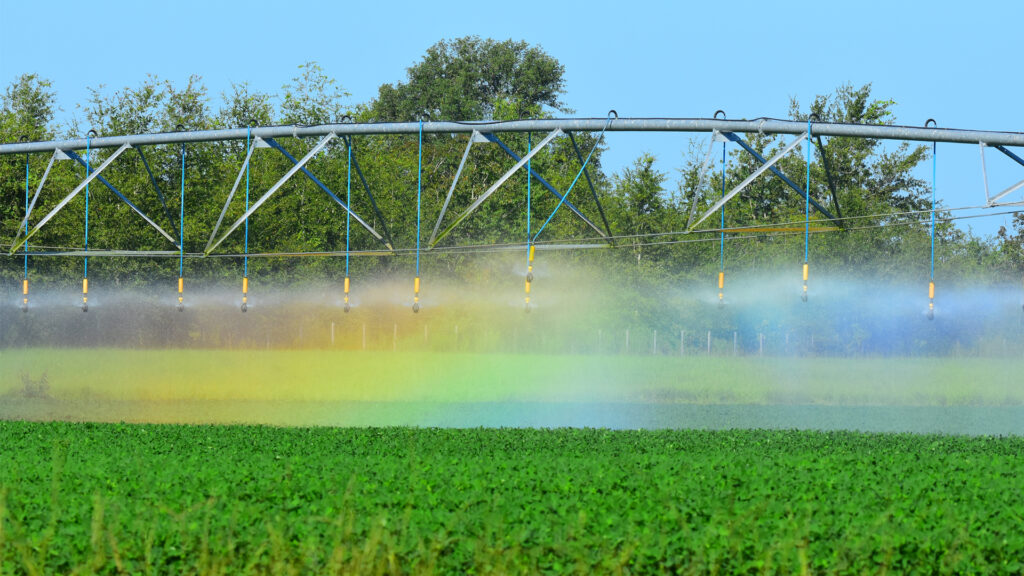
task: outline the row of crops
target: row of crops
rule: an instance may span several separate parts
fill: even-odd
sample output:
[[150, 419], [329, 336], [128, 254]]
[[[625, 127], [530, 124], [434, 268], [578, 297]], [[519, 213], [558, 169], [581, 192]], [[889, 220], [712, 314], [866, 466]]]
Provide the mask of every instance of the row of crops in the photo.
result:
[[297, 428], [0, 422], [0, 573], [411, 573], [798, 573], [1021, 573], [1024, 544], [1024, 499], [1019, 492], [1024, 439], [782, 431], [613, 431], [590, 429], [527, 430], [523, 429]]

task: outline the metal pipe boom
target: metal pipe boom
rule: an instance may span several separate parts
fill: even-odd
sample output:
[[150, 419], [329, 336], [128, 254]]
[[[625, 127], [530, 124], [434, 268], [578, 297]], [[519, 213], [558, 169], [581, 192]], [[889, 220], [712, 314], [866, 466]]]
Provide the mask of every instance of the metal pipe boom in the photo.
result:
[[[617, 118], [610, 121], [606, 118], [585, 118], [581, 119], [542, 119], [495, 122], [478, 121], [470, 122], [439, 121], [422, 123], [422, 132], [428, 134], [511, 132], [598, 132], [606, 128], [611, 132], [724, 132], [774, 134], [807, 134], [807, 122], [765, 118], [749, 120], [736, 120], [693, 118]], [[311, 126], [274, 126], [247, 128], [189, 131], [98, 137], [91, 138], [90, 148], [108, 148], [129, 145], [133, 147], [142, 146], [234, 140], [245, 140], [247, 136], [265, 138], [300, 137], [322, 137], [332, 133], [341, 136], [399, 134], [419, 134], [419, 122], [397, 122], [393, 123], [330, 124]], [[851, 137], [890, 140], [983, 144], [993, 146], [1024, 146], [1024, 132], [988, 131], [944, 128], [834, 123], [811, 123], [810, 136]], [[85, 138], [0, 144], [0, 155], [42, 152], [51, 152], [55, 149], [84, 149], [87, 143]]]

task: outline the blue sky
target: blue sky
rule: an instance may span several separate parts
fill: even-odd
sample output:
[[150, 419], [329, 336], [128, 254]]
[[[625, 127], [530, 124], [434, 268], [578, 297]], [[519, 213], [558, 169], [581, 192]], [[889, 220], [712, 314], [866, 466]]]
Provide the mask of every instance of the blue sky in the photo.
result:
[[[89, 3], [53, 0], [42, 5], [22, 0], [0, 0], [0, 22], [5, 30], [0, 49], [0, 82], [5, 86], [23, 72], [36, 72], [52, 81], [65, 114], [74, 115], [91, 87], [106, 86], [109, 91], [138, 83], [149, 73], [180, 84], [192, 73], [201, 75], [215, 98], [233, 82], [248, 82], [257, 89], [273, 91], [296, 75], [298, 64], [315, 59], [352, 94], [352, 103], [370, 100], [381, 83], [402, 80], [407, 69], [437, 40], [473, 34], [485, 37], [522, 39], [541, 46], [566, 66], [567, 93], [564, 99], [581, 116], [602, 116], [613, 107], [623, 116], [705, 117], [722, 108], [732, 117], [785, 117], [791, 96], [804, 103], [845, 83], [873, 83], [875, 96], [897, 100], [898, 122], [917, 126], [932, 117], [945, 127], [1024, 131], [1023, 77], [1019, 71], [1019, 23], [1024, 20], [1024, 4], [1016, 2], [703, 2], [548, 2], [544, 3], [428, 2], [232, 2], [180, 0], [173, 2], [114, 1]], [[948, 144], [939, 146], [938, 196], [947, 207], [977, 205], [985, 201], [977, 146]], [[673, 173], [682, 163], [691, 135], [609, 135], [605, 169], [616, 172], [645, 151], [657, 155], [659, 168]], [[987, 155], [991, 188], [1000, 190], [1024, 178], [1024, 170], [991, 149]], [[980, 234], [994, 234], [1003, 216], [964, 221]], [[930, 178], [930, 165], [920, 176]]]

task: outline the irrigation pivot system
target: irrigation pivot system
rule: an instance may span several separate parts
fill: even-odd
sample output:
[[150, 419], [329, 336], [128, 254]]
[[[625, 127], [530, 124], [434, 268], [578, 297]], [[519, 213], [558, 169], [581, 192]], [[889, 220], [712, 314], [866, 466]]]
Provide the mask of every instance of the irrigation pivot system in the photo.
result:
[[[825, 152], [828, 137], [933, 142], [933, 168], [931, 220], [931, 270], [928, 318], [934, 317], [935, 150], [938, 143], [979, 145], [987, 207], [1020, 206], [1024, 203], [1003, 201], [1010, 194], [1024, 187], [1024, 180], [994, 194], [989, 190], [985, 160], [985, 148], [993, 148], [1024, 167], [1024, 159], [1009, 148], [1024, 147], [1024, 133], [940, 128], [931, 119], [922, 127], [818, 122], [813, 116], [806, 121], [771, 119], [729, 120], [721, 110], [711, 118], [621, 118], [612, 110], [605, 118], [541, 119], [494, 122], [454, 122], [343, 123], [312, 126], [281, 126], [189, 131], [180, 126], [176, 131], [152, 134], [100, 135], [92, 131], [84, 138], [35, 142], [23, 141], [0, 144], [0, 154], [25, 155], [25, 213], [6, 255], [25, 259], [21, 309], [28, 311], [28, 257], [83, 257], [82, 311], [88, 311], [88, 258], [100, 256], [132, 256], [179, 259], [178, 310], [184, 309], [184, 258], [243, 257], [242, 312], [248, 308], [249, 220], [288, 180], [301, 173], [345, 211], [346, 246], [343, 252], [317, 253], [345, 257], [344, 300], [346, 313], [350, 308], [349, 258], [354, 254], [387, 255], [415, 253], [413, 312], [420, 311], [420, 252], [466, 249], [441, 244], [450, 232], [466, 220], [520, 169], [527, 172], [527, 230], [523, 244], [495, 248], [527, 251], [524, 305], [529, 312], [535, 250], [576, 249], [615, 245], [613, 235], [587, 169], [596, 148], [613, 132], [659, 132], [706, 133], [710, 135], [698, 183], [692, 191], [687, 229], [656, 234], [660, 235], [718, 232], [721, 243], [721, 268], [718, 276], [719, 304], [724, 303], [724, 241], [726, 232], [759, 231], [752, 228], [725, 228], [725, 206], [759, 177], [769, 172], [805, 201], [804, 227], [789, 230], [804, 233], [803, 300], [807, 300], [810, 215], [812, 208], [837, 231], [843, 229], [844, 221]], [[416, 247], [396, 246], [353, 149], [353, 140], [370, 135], [408, 135], [418, 137]], [[245, 157], [202, 253], [184, 252], [184, 209], [188, 147], [197, 143], [245, 141]], [[181, 203], [177, 230], [167, 231], [103, 176], [103, 172], [131, 149], [140, 156], [168, 221], [175, 221], [146, 159], [144, 148], [159, 145], [179, 145], [181, 162]], [[97, 183], [106, 187], [168, 242], [167, 251], [89, 250], [89, 188]], [[423, 176], [422, 163], [423, 137], [430, 134], [467, 135], [466, 148], [428, 238], [421, 235]], [[451, 206], [453, 194], [474, 145], [495, 145], [509, 157], [510, 167], [466, 207]], [[82, 249], [52, 250], [31, 247], [30, 240], [78, 195], [85, 192], [85, 235]], [[567, 189], [559, 190], [532, 166], [531, 160], [553, 141], [563, 138], [570, 142], [580, 165]], [[34, 211], [55, 162], [71, 161], [85, 168], [85, 178], [40, 218]], [[329, 145], [340, 143], [346, 147], [348, 168], [344, 200], [308, 169], [308, 163]], [[255, 201], [250, 201], [249, 163], [257, 149], [274, 150], [288, 159], [292, 166], [267, 190], [255, 191]], [[563, 205], [597, 234], [590, 242], [570, 244], [538, 239]], [[736, 144], [760, 165], [730, 191], [725, 188], [726, 145]], [[697, 214], [697, 195], [709, 181], [719, 142], [721, 146], [722, 194], [705, 212]], [[556, 207], [535, 231], [530, 228], [530, 200], [534, 183], [558, 200]], [[825, 206], [810, 194], [812, 147], [819, 147], [831, 197]], [[792, 136], [774, 156], [766, 159], [746, 141], [749, 134]], [[582, 177], [598, 209], [599, 223], [579, 209], [569, 198]], [[351, 251], [349, 231], [353, 219], [381, 245], [375, 250]], [[375, 214], [366, 219], [352, 209], [352, 169]], [[776, 164], [800, 148], [806, 155], [806, 174], [785, 174]], [[31, 155], [49, 155], [49, 161], [33, 194], [28, 187]], [[277, 141], [283, 138], [315, 140], [315, 145], [301, 158], [294, 158]], [[520, 155], [500, 138], [505, 133], [528, 133], [528, 149]], [[217, 251], [240, 227], [245, 238], [242, 254]], [[231, 223], [224, 218], [245, 179], [243, 214]], [[598, 134], [590, 151], [584, 156], [573, 134], [581, 132]], [[718, 229], [696, 229], [718, 212]], [[93, 157], [99, 148], [111, 151], [95, 166]], [[259, 254], [263, 256], [296, 255], [284, 252]], [[457, 214], [447, 219], [449, 208]]]

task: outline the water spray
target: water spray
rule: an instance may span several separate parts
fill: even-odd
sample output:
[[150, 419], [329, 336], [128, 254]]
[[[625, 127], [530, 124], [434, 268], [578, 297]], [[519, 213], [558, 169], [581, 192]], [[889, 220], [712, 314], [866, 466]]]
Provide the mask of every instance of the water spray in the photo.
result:
[[718, 297], [718, 304], [719, 308], [724, 307], [724, 271], [720, 271], [718, 277], [718, 286], [719, 290]]
[[420, 286], [420, 278], [418, 275], [414, 280], [414, 302], [412, 308], [414, 313], [418, 313], [420, 310], [419, 296]]
[[533, 268], [533, 263], [535, 252], [535, 246], [531, 244], [528, 253], [528, 270], [526, 275], [525, 286], [524, 309], [527, 314], [531, 311], [531, 306], [530, 297], [531, 285], [534, 279]]
[[351, 308], [349, 300], [350, 284], [350, 279], [347, 275], [344, 279], [344, 312], [349, 313]]
[[806, 303], [808, 300], [808, 285], [809, 265], [805, 260], [802, 271], [803, 285], [802, 289], [801, 300]]

